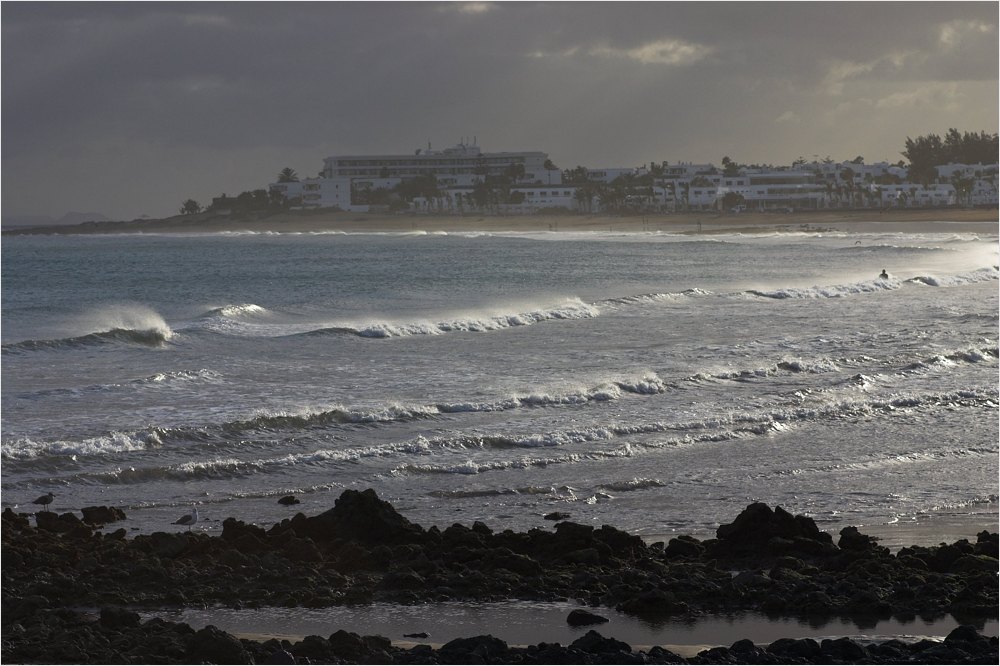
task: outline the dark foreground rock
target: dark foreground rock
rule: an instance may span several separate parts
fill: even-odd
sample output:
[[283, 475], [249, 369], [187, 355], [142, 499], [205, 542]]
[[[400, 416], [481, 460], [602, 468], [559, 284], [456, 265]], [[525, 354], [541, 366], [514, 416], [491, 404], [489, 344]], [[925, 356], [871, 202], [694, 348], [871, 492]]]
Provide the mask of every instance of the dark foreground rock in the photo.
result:
[[[228, 518], [219, 537], [196, 531], [161, 532], [128, 538], [125, 528], [102, 531], [71, 513], [2, 514], [3, 660], [16, 662], [24, 656], [23, 631], [61, 620], [69, 607], [150, 609], [195, 605], [317, 607], [385, 601], [413, 603], [453, 600], [577, 600], [591, 607], [609, 607], [650, 620], [747, 611], [789, 617], [910, 620], [951, 615], [969, 623], [998, 615], [998, 534], [983, 531], [975, 539], [929, 547], [911, 546], [894, 555], [854, 528], [844, 528], [836, 542], [809, 518], [754, 503], [707, 541], [681, 536], [665, 544], [648, 545], [637, 537], [607, 525], [600, 528], [564, 521], [549, 529], [495, 532], [483, 523], [424, 528], [407, 520], [372, 491], [345, 491], [331, 509], [312, 518], [300, 513], [267, 529]], [[243, 658], [237, 644], [213, 631], [196, 632], [199, 655], [192, 655], [190, 641], [178, 648], [172, 628], [162, 653], [205, 662]], [[849, 644], [768, 646], [781, 659], [835, 657], [845, 663], [870, 659]], [[776, 663], [758, 647], [737, 643], [715, 663]], [[131, 615], [102, 614], [99, 629], [133, 635], [138, 629]], [[288, 655], [300, 658], [288, 645], [263, 656], [242, 645], [256, 662], [287, 663]], [[499, 643], [481, 643], [477, 659], [498, 664]], [[460, 642], [429, 661], [404, 663], [457, 663]], [[41, 661], [75, 662], [52, 646], [34, 642], [47, 652]], [[533, 657], [517, 656], [526, 663], [545, 663], [554, 647], [541, 645]], [[583, 644], [568, 648], [614, 660], [626, 659], [620, 645], [610, 652], [585, 652]], [[335, 644], [343, 654], [363, 649], [342, 635]], [[326, 654], [326, 638], [296, 649]], [[110, 510], [99, 518], [116, 518]]]
[[489, 635], [455, 639], [435, 649], [427, 644], [401, 647], [380, 636], [364, 636], [340, 630], [327, 637], [313, 635], [296, 642], [280, 640], [255, 641], [237, 638], [211, 625], [196, 631], [187, 625], [154, 619], [144, 622], [122, 621], [124, 610], [103, 609], [99, 619], [68, 610], [36, 615], [4, 629], [4, 663], [150, 664], [570, 664], [997, 664], [997, 639], [984, 637], [970, 626], [959, 626], [943, 641], [861, 643], [847, 639], [782, 639], [765, 646], [746, 640], [707, 650], [687, 659], [659, 646], [640, 649], [592, 630], [566, 646], [554, 642], [522, 647], [509, 646], [505, 641]]

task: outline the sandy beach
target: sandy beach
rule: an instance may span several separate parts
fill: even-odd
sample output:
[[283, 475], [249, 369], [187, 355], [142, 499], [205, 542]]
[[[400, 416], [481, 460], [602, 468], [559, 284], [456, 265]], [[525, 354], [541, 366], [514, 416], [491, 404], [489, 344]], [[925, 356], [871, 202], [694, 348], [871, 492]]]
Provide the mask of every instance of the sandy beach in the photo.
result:
[[799, 211], [792, 213], [758, 213], [722, 214], [715, 212], [694, 212], [670, 214], [624, 215], [541, 214], [512, 216], [477, 214], [443, 216], [431, 214], [368, 214], [324, 211], [292, 211], [262, 214], [220, 215], [205, 213], [158, 219], [106, 222], [93, 222], [70, 226], [35, 227], [3, 230], [5, 235], [32, 234], [182, 233], [265, 232], [305, 233], [342, 232], [509, 232], [520, 233], [543, 232], [595, 232], [704, 234], [790, 232], [997, 233], [999, 216], [996, 209], [909, 209], [905, 210], [846, 210]]

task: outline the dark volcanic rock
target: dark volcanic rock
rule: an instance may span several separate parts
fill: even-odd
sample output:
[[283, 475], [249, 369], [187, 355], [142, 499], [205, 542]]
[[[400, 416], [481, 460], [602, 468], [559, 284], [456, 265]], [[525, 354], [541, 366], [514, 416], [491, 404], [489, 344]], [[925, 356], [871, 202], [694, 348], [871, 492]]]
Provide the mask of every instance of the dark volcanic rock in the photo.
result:
[[659, 589], [652, 589], [643, 591], [618, 605], [617, 609], [622, 612], [642, 618], [652, 620], [665, 618], [673, 615], [684, 614], [689, 611], [689, 607], [684, 602], [678, 602], [674, 595], [670, 592]]
[[887, 555], [889, 553], [888, 549], [881, 547], [877, 545], [877, 539], [860, 533], [856, 527], [850, 526], [843, 528], [840, 532], [840, 539], [837, 546], [842, 550], [849, 551], [876, 552]]
[[594, 630], [590, 630], [583, 636], [571, 643], [570, 647], [584, 652], [596, 654], [613, 655], [624, 653], [631, 653], [632, 649], [630, 645], [624, 642], [611, 638], [606, 638], [598, 632]]
[[816, 558], [836, 555], [839, 551], [829, 534], [820, 531], [812, 519], [801, 515], [794, 516], [779, 506], [773, 510], [764, 503], [755, 503], [746, 507], [733, 523], [720, 525], [717, 531], [717, 539], [706, 543], [706, 556], [723, 559], [741, 559], [749, 557], [794, 556]]
[[126, 513], [117, 507], [99, 506], [93, 506], [82, 508], [83, 522], [93, 525], [101, 525], [127, 519]]
[[862, 663], [870, 657], [866, 648], [848, 638], [845, 637], [833, 640], [829, 639], [822, 640], [820, 648], [823, 654], [836, 661], [848, 663]]
[[[768, 651], [782, 657], [789, 657], [797, 659], [812, 660], [820, 660], [824, 658], [821, 645], [811, 638], [797, 639], [786, 639], [778, 639], [767, 647]], [[807, 661], [807, 663], [823, 663], [817, 662]]]
[[[803, 618], [812, 614], [850, 618], [938, 616], [949, 613], [971, 623], [997, 614], [996, 533], [981, 533], [976, 541], [904, 548], [895, 556], [852, 528], [841, 531], [839, 548], [808, 519], [753, 504], [711, 541], [680, 536], [656, 547], [618, 529], [563, 522], [550, 529], [496, 531], [482, 523], [424, 530], [405, 519], [372, 491], [346, 491], [331, 510], [312, 518], [300, 513], [267, 530], [230, 518], [223, 522], [221, 537], [202, 532], [156, 533], [131, 537], [125, 528], [103, 536], [71, 514], [38, 513], [39, 527], [26, 514], [2, 513], [3, 638], [1, 659], [8, 663], [185, 663], [251, 659], [259, 663], [292, 659], [339, 663], [677, 663], [678, 657], [656, 647], [643, 655], [597, 634], [574, 647], [546, 643], [526, 649], [505, 647], [496, 639], [454, 644], [446, 651], [395, 648], [384, 639], [341, 632], [301, 644], [239, 641], [216, 629], [199, 631], [154, 619], [142, 624], [133, 610], [168, 606], [287, 607], [314, 608], [388, 600], [411, 604], [449, 600], [579, 600], [651, 619], [749, 611]], [[996, 641], [963, 627], [943, 642], [862, 646], [843, 641], [777, 641], [767, 648], [744, 641], [703, 653], [686, 663], [814, 663], [856, 661], [876, 663], [996, 663]], [[102, 608], [99, 621], [69, 611], [73, 607]]]
[[100, 616], [100, 621], [101, 625], [114, 629], [125, 627], [137, 627], [140, 623], [140, 617], [138, 613], [115, 607], [106, 607], [101, 609]]
[[667, 557], [674, 558], [697, 558], [704, 554], [705, 550], [704, 546], [696, 539], [686, 536], [682, 536], [671, 539], [665, 548], [664, 553]]
[[609, 622], [608, 618], [603, 617], [587, 611], [579, 609], [574, 609], [569, 614], [567, 618], [567, 623], [574, 627], [605, 623]]
[[420, 526], [412, 523], [400, 514], [387, 502], [378, 498], [373, 489], [361, 491], [347, 490], [336, 500], [334, 508], [315, 517], [307, 518], [294, 528], [297, 534], [310, 537], [317, 543], [334, 539], [348, 540], [368, 544], [386, 544], [421, 543], [425, 541], [425, 532]]
[[195, 633], [187, 652], [194, 663], [233, 664], [248, 664], [253, 663], [249, 654], [238, 639], [220, 630], [214, 626], [210, 625]]
[[[491, 635], [481, 635], [476, 637], [455, 639], [443, 645], [440, 649], [440, 653], [446, 656], [451, 663], [501, 663], [504, 656], [508, 654], [509, 648], [506, 642]], [[451, 661], [457, 659], [461, 661]]]
[[82, 527], [86, 527], [79, 517], [74, 514], [69, 512], [59, 515], [53, 512], [42, 511], [35, 514], [38, 529], [50, 532], [61, 533], [69, 532]]

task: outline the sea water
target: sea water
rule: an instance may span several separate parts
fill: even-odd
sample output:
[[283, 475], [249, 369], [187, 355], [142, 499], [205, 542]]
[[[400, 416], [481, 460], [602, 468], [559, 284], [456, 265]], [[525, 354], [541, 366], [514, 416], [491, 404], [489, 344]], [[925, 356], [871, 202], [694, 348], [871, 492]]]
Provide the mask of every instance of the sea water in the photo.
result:
[[[998, 488], [998, 239], [964, 234], [798, 233], [706, 236], [561, 232], [522, 234], [257, 234], [4, 237], [2, 250], [2, 505], [33, 512], [31, 500], [51, 490], [59, 513], [97, 504], [122, 507], [132, 533], [179, 529], [170, 523], [197, 505], [202, 521], [194, 528], [217, 533], [228, 516], [268, 526], [299, 511], [312, 515], [329, 509], [344, 489], [372, 488], [411, 520], [426, 527], [483, 521], [495, 530], [551, 526], [542, 516], [558, 510], [585, 524], [609, 524], [652, 538], [683, 533], [707, 538], [754, 500], [810, 516], [834, 535], [842, 526], [876, 527], [942, 512], [995, 511]], [[290, 493], [302, 501], [289, 509], [276, 501]]]
[[[725, 614], [691, 618], [642, 619], [611, 608], [589, 608], [608, 621], [599, 625], [571, 626], [565, 621], [570, 612], [582, 606], [572, 602], [516, 602], [440, 602], [410, 605], [383, 603], [317, 609], [270, 607], [255, 609], [193, 608], [148, 612], [145, 617], [158, 617], [200, 628], [210, 624], [230, 633], [282, 637], [297, 640], [306, 635], [328, 636], [339, 629], [366, 635], [380, 635], [397, 642], [443, 644], [453, 639], [490, 634], [512, 645], [530, 645], [544, 642], [568, 645], [592, 630], [633, 645], [730, 646], [737, 640], [748, 639], [763, 647], [781, 638], [849, 638], [866, 644], [896, 639], [914, 642], [925, 639], [941, 641], [961, 623], [950, 615], [924, 617], [854, 620], [823, 618], [808, 620], [769, 617], [755, 613]], [[992, 618], [963, 619], [985, 636], [997, 636], [997, 620]]]

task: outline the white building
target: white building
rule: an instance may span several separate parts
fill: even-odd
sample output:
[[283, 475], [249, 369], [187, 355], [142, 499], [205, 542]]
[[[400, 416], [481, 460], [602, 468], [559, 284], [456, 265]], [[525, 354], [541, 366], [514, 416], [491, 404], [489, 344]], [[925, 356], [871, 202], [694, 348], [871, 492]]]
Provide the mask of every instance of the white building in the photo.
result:
[[325, 157], [322, 175], [326, 178], [396, 178], [405, 179], [433, 175], [441, 187], [468, 187], [488, 175], [504, 175], [512, 177], [517, 183], [531, 183], [548, 185], [561, 183], [561, 170], [544, 168], [548, 160], [547, 153], [536, 151], [485, 153], [476, 145], [461, 142], [455, 146], [439, 151], [430, 148], [417, 150], [408, 154], [366, 155], [346, 155]]
[[[612, 168], [587, 169], [587, 179], [591, 182], [597, 182], [609, 184], [619, 177], [630, 175], [641, 175], [637, 169], [633, 168], [618, 167]], [[642, 173], [646, 172], [643, 168]]]
[[764, 210], [794, 208], [805, 209], [817, 209], [825, 198], [826, 186], [818, 182], [816, 175], [808, 171], [776, 170], [772, 171], [747, 171], [737, 176], [727, 176], [720, 174], [694, 176], [677, 187], [678, 199], [682, 201], [685, 193], [687, 206], [699, 209], [719, 208], [728, 193], [743, 196], [745, 207], [750, 210]]
[[950, 180], [954, 177], [971, 178], [982, 178], [997, 174], [998, 164], [991, 164], [987, 165], [981, 164], [971, 164], [950, 163], [952, 164], [942, 165], [935, 167], [939, 179]]
[[674, 165], [670, 165], [666, 163], [663, 164], [662, 178], [673, 180], [688, 180], [692, 179], [698, 175], [709, 175], [718, 172], [715, 166], [711, 164], [700, 164], [680, 162]]
[[927, 207], [956, 205], [956, 195], [954, 187], [950, 184], [936, 184], [924, 185], [906, 182], [901, 184], [881, 185], [875, 188], [880, 194], [880, 202], [883, 207]]
[[352, 206], [351, 191], [351, 178], [312, 178], [296, 181], [273, 183], [269, 185], [269, 191], [282, 194], [288, 201], [292, 208], [305, 208], [336, 207], [346, 211], [353, 211], [367, 209]]

